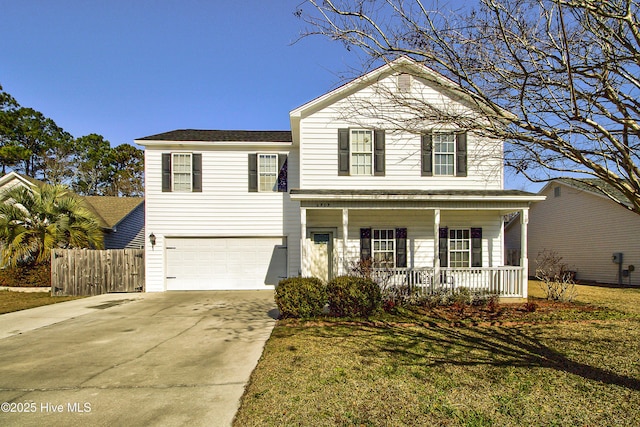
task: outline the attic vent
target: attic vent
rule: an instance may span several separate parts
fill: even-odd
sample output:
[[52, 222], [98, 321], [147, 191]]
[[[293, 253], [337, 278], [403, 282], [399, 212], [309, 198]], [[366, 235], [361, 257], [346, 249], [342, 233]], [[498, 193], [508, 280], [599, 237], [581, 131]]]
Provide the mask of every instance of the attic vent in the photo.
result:
[[404, 93], [409, 92], [411, 87], [411, 75], [409, 74], [403, 73], [398, 75], [397, 79], [397, 84], [398, 90], [399, 92]]
[[554, 197], [560, 197], [561, 193], [561, 188], [559, 186], [555, 186], [557, 187], [554, 187]]

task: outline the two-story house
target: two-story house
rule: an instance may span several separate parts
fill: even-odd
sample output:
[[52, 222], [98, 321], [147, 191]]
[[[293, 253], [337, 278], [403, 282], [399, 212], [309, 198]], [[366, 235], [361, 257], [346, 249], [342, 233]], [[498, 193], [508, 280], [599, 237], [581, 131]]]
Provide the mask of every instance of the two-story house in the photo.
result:
[[[435, 122], [427, 113], [421, 118], [417, 106], [445, 108], [465, 114], [475, 112], [473, 104], [453, 90], [454, 82], [407, 58], [400, 58], [289, 112], [292, 131], [178, 130], [135, 140], [145, 147], [146, 187], [146, 263], [147, 291], [202, 289], [261, 289], [276, 284], [281, 278], [295, 276], [316, 276], [326, 280], [337, 275], [348, 274], [364, 264], [373, 267], [377, 278], [389, 283], [416, 286], [461, 286], [494, 290], [511, 297], [526, 297], [527, 260], [526, 241], [529, 203], [542, 198], [522, 191], [503, 189], [503, 141], [480, 136], [452, 124]], [[504, 266], [504, 216], [519, 211], [523, 238], [520, 267]]]

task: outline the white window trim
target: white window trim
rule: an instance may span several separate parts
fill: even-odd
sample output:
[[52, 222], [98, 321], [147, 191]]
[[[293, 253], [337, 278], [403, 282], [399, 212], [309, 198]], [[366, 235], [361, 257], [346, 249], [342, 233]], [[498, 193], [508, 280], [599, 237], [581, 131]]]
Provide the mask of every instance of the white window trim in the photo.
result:
[[[349, 130], [349, 155], [350, 175], [355, 176], [373, 176], [375, 167], [374, 162], [375, 137], [373, 129], [355, 128]], [[370, 173], [368, 174], [355, 173], [354, 164], [353, 158], [355, 154], [370, 154]], [[358, 151], [354, 150], [354, 140], [353, 136], [354, 132], [364, 132], [362, 131], [369, 133], [370, 139], [371, 150], [367, 152], [368, 151]]]
[[[257, 188], [258, 192], [273, 192], [277, 191], [278, 179], [278, 153], [257, 153], [257, 171], [258, 177]], [[275, 158], [275, 165], [274, 172], [268, 172], [263, 173], [261, 166], [261, 158], [265, 157], [271, 157]], [[274, 184], [269, 190], [262, 190], [263, 175], [267, 175], [268, 174], [275, 177]]]
[[[472, 247], [471, 228], [450, 228], [448, 232], [447, 253], [448, 260], [447, 265], [453, 268], [467, 268], [471, 267], [472, 259]], [[451, 253], [467, 253], [468, 262], [466, 266], [452, 266], [452, 260]], [[462, 241], [466, 240], [468, 245], [468, 250], [453, 250], [452, 240]], [[469, 234], [467, 239], [451, 239], [451, 233], [457, 231], [465, 231]]]
[[[392, 253], [392, 266], [384, 266], [390, 268], [395, 268], [396, 262], [396, 252], [397, 248], [396, 243], [396, 234], [395, 229], [391, 228], [376, 228], [371, 230], [371, 255], [373, 260], [376, 261], [376, 253]], [[392, 243], [393, 247], [393, 251], [387, 250], [375, 250], [376, 241], [380, 242], [384, 241]], [[381, 231], [391, 232], [391, 238], [379, 239], [381, 238], [376, 239], [375, 236], [376, 232], [380, 232]]]
[[[188, 152], [173, 152], [171, 159], [171, 186], [172, 192], [192, 192], [193, 188], [193, 158], [192, 153]], [[186, 174], [186, 172], [176, 172], [175, 169], [176, 162], [175, 160], [176, 156], [188, 156], [189, 160], [189, 181], [189, 189], [175, 189], [176, 179], [176, 173], [182, 173]]]
[[[433, 176], [455, 177], [457, 172], [456, 167], [456, 149], [456, 133], [452, 131], [441, 131], [439, 132], [435, 132], [432, 134], [433, 154], [432, 152]], [[453, 135], [453, 152], [444, 152], [436, 151], [436, 137], [442, 135]], [[438, 173], [437, 163], [436, 161], [437, 155], [446, 155], [452, 157], [452, 167], [453, 165], [452, 173], [446, 174]]]

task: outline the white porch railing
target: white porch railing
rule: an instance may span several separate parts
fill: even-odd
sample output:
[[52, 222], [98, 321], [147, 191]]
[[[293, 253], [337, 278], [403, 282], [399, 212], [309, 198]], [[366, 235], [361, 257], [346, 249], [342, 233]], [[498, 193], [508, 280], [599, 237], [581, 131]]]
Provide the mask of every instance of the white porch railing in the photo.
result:
[[524, 293], [523, 280], [523, 269], [519, 267], [508, 266], [504, 267], [462, 268], [402, 268], [374, 269], [371, 278], [382, 286], [398, 288], [407, 292], [432, 293], [444, 290], [452, 290], [463, 287], [475, 292], [495, 293], [503, 297], [523, 297]]

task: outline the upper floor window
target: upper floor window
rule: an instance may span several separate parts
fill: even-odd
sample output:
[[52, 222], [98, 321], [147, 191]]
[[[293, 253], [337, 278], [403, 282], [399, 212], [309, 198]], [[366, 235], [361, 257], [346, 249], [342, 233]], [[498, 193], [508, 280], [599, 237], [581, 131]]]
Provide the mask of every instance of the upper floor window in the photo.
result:
[[172, 190], [176, 192], [190, 192], [192, 188], [192, 158], [191, 153], [172, 153], [172, 180], [173, 186]]
[[180, 152], [175, 153], [162, 153], [162, 192], [202, 192], [202, 154], [198, 153]]
[[287, 154], [273, 153], [265, 153], [261, 154], [251, 153], [248, 156], [248, 192], [288, 192], [288, 177]]
[[441, 132], [422, 134], [421, 161], [421, 176], [455, 176], [462, 177], [467, 176], [467, 133]]
[[373, 130], [351, 130], [350, 137], [351, 151], [351, 175], [372, 175], [373, 165]]
[[434, 175], [449, 176], [453, 176], [455, 169], [455, 135], [452, 133], [437, 133], [433, 135]]
[[338, 129], [338, 175], [375, 176], [385, 176], [385, 134], [384, 130], [359, 129]]
[[278, 154], [258, 154], [258, 177], [259, 183], [258, 187], [260, 192], [271, 192], [275, 190], [278, 174]]

